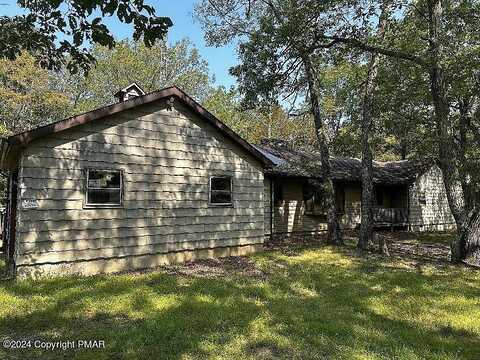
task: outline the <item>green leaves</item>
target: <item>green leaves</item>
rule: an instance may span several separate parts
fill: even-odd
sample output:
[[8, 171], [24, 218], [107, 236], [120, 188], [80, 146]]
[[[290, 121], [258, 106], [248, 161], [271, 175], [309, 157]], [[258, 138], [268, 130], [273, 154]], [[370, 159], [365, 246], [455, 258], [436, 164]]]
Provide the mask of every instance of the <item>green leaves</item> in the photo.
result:
[[15, 61], [5, 60], [0, 60], [0, 128], [6, 129], [9, 134], [20, 132], [36, 126], [60, 119], [66, 116], [70, 108], [69, 99], [62, 93], [51, 88], [50, 83], [52, 80], [48, 71], [39, 67], [37, 62], [34, 57], [26, 53], [22, 53]]
[[[134, 24], [134, 38], [139, 39], [143, 38], [146, 45], [152, 47], [158, 39], [163, 39], [172, 23], [168, 17], [154, 17], [155, 10], [152, 6], [144, 4], [142, 0], [131, 1], [123, 0], [100, 1], [94, 0], [75, 0], [71, 1], [45, 0], [36, 1], [28, 0], [22, 0], [17, 3], [26, 10], [26, 15], [10, 17], [4, 16], [0, 17], [0, 58], [14, 59], [24, 50], [34, 54], [38, 59], [42, 59], [41, 66], [50, 69], [58, 69], [64, 65], [73, 72], [90, 69], [93, 58], [87, 53], [94, 43], [110, 47], [115, 45], [114, 36], [103, 22], [103, 17], [116, 15], [121, 22], [128, 24]], [[91, 15], [98, 11], [102, 16], [91, 19]]]
[[87, 111], [114, 101], [113, 93], [135, 81], [147, 92], [156, 90], [173, 85], [177, 85], [198, 100], [203, 101], [209, 92], [211, 84], [207, 63], [200, 55], [192, 43], [187, 40], [182, 40], [170, 46], [163, 42], [157, 42], [150, 48], [141, 41], [119, 41], [113, 49], [106, 46], [95, 46], [90, 54], [94, 56], [95, 66], [89, 70], [88, 74], [82, 73], [73, 75], [66, 73], [64, 68], [56, 78], [58, 86], [75, 101], [75, 113]]
[[115, 11], [118, 7], [118, 1], [116, 0], [105, 1], [105, 5], [102, 10], [102, 14], [110, 16], [114, 14]]

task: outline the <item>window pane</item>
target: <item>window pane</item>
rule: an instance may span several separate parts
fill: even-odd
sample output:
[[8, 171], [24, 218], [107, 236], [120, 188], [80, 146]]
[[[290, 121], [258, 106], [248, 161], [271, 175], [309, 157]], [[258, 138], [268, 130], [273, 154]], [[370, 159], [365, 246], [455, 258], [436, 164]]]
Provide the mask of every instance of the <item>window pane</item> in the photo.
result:
[[303, 196], [305, 207], [305, 211], [308, 213], [322, 214], [325, 213], [325, 199], [322, 188], [317, 188], [307, 184], [303, 188]]
[[308, 185], [304, 185], [303, 188], [303, 197], [304, 201], [309, 201], [307, 200], [313, 199], [314, 194], [315, 192], [314, 188]]
[[335, 191], [336, 199], [336, 209], [338, 213], [344, 213], [345, 211], [345, 189], [342, 187], [337, 187]]
[[211, 194], [211, 203], [228, 204], [232, 203], [231, 202], [231, 192], [217, 191], [212, 191]]
[[283, 189], [281, 185], [277, 183], [274, 183], [274, 198], [275, 206], [280, 206], [284, 199], [283, 196]]
[[88, 188], [120, 188], [120, 176], [121, 176], [119, 171], [105, 171], [89, 170], [89, 175]]
[[229, 177], [212, 177], [211, 180], [211, 189], [212, 191], [217, 190], [226, 190], [230, 191], [231, 189], [231, 178]]
[[121, 190], [116, 190], [99, 189], [95, 190], [88, 190], [88, 204], [116, 204], [121, 205], [121, 195], [120, 197]]

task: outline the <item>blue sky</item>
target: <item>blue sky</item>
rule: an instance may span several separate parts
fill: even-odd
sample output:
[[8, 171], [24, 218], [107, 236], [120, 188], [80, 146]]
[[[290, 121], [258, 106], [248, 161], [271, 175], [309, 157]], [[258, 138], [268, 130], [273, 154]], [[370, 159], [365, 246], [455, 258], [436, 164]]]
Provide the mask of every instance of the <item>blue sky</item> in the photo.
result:
[[[175, 42], [183, 38], [189, 38], [195, 45], [200, 52], [203, 58], [208, 61], [211, 74], [215, 77], [216, 84], [228, 87], [235, 84], [235, 79], [228, 74], [228, 69], [237, 63], [237, 57], [233, 46], [227, 46], [220, 48], [207, 47], [203, 38], [203, 33], [200, 24], [195, 20], [193, 15], [195, 0], [145, 0], [145, 2], [155, 7], [157, 15], [162, 16], [169, 16], [172, 20], [174, 24], [169, 33], [168, 38], [170, 43]], [[127, 25], [123, 24], [112, 18], [107, 20], [106, 22], [117, 39], [123, 39], [131, 36], [131, 27]], [[21, 9], [17, 5], [15, 0], [0, 0], [0, 15], [12, 15], [20, 13]]]

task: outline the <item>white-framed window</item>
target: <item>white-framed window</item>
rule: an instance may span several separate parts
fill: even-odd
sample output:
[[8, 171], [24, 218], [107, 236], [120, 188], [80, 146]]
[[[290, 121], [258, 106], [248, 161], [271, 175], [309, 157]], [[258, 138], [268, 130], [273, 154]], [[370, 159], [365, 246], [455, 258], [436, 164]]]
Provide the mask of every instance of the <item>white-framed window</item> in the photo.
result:
[[121, 206], [123, 201], [123, 174], [121, 170], [103, 169], [87, 169], [86, 195], [85, 205], [88, 207], [114, 207]]
[[209, 203], [212, 205], [222, 205], [226, 206], [228, 205], [232, 205], [232, 176], [211, 176], [209, 182]]

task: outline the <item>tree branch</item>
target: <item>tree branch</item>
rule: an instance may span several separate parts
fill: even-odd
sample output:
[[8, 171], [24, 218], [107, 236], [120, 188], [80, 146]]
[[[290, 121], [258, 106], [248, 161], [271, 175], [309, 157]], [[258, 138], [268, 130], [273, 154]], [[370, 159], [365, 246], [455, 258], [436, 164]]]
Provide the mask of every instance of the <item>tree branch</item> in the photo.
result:
[[[321, 38], [332, 41], [333, 42], [327, 45], [333, 46], [337, 43], [342, 43], [368, 52], [373, 53], [381, 54], [386, 56], [409, 61], [426, 68], [430, 68], [430, 63], [426, 61], [420, 57], [397, 49], [389, 49], [378, 46], [370, 45], [363, 42], [357, 39], [340, 37], [338, 36], [332, 36], [322, 35]], [[325, 48], [325, 44], [321, 44], [317, 46], [320, 48]]]

